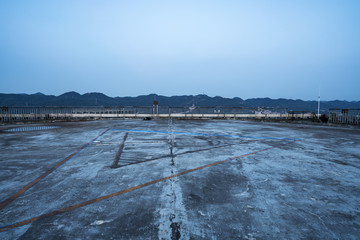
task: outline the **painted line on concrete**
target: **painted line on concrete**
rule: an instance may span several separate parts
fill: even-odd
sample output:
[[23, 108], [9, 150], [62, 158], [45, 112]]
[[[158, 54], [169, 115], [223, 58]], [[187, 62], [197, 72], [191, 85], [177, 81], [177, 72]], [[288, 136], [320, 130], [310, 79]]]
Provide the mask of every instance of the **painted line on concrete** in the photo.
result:
[[[119, 165], [118, 167], [125, 167], [131, 165], [141, 164], [142, 163], [149, 162], [171, 157], [170, 153], [166, 155], [164, 155], [157, 157], [155, 157], [150, 159], [134, 161], [128, 162], [129, 163]], [[209, 148], [194, 150], [187, 151], [173, 154], [173, 157], [176, 157], [182, 155], [194, 153], [205, 151], [214, 150], [212, 149], [222, 148], [235, 145], [237, 144], [226, 144], [228, 145], [223, 145]], [[122, 162], [123, 164], [123, 161]]]
[[126, 132], [123, 139], [122, 143], [120, 144], [119, 149], [116, 155], [112, 165], [111, 168], [117, 168], [121, 166], [118, 166], [118, 163], [120, 159], [123, 149], [125, 145], [125, 142], [127, 138], [128, 134], [128, 132]]
[[244, 138], [257, 139], [276, 140], [291, 141], [298, 140], [300, 139], [288, 138], [266, 137], [262, 137], [260, 136], [258, 137], [254, 136], [240, 135], [236, 135], [216, 134], [199, 133], [183, 132], [178, 132], [158, 131], [148, 130], [128, 129], [109, 129], [112, 131], [122, 131], [131, 132], [148, 133], [152, 133], [173, 134], [182, 135], [201, 136], [219, 137], [238, 138]]
[[43, 179], [50, 174], [59, 167], [82, 151], [87, 147], [89, 146], [100, 137], [110, 130], [111, 129], [108, 129], [89, 142], [81, 147], [76, 151], [58, 163], [46, 172], [31, 182], [7, 199], [0, 203], [0, 210], [2, 209], [13, 201], [22, 194], [28, 190]]
[[283, 143], [279, 145], [272, 147], [260, 150], [250, 153], [231, 158], [202, 166], [188, 170], [159, 179], [135, 186], [124, 190], [107, 195], [87, 201], [74, 205], [67, 207], [48, 213], [40, 215], [36, 217], [32, 218], [19, 222], [6, 226], [0, 226], [0, 232], [4, 232], [19, 227], [39, 221], [57, 215], [88, 205], [120, 195], [139, 189], [161, 182], [165, 181], [172, 178], [178, 177], [185, 174], [200, 170], [206, 168], [214, 166], [237, 159], [252, 155], [273, 149], [282, 147], [282, 146], [296, 142], [297, 140], [292, 141]]

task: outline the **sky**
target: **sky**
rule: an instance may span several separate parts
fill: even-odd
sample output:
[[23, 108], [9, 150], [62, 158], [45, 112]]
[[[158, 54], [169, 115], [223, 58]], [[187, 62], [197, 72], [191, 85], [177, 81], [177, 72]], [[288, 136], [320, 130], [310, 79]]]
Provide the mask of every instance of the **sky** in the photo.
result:
[[113, 0], [66, 0], [56, 1], [0, 0], [0, 93], [40, 93], [58, 95], [71, 91], [82, 93], [101, 92], [109, 96], [135, 96], [153, 93], [166, 96], [206, 94], [210, 96], [239, 97], [244, 99], [261, 97], [317, 100], [320, 91], [322, 100], [337, 100], [360, 101], [360, 0], [251, 0], [247, 1], [237, 0], [133, 0], [129, 1]]

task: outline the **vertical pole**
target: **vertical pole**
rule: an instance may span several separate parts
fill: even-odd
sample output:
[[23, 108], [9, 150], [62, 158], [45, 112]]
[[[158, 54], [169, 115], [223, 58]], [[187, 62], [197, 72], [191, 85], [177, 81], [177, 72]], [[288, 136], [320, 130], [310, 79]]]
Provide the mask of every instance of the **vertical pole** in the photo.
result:
[[320, 82], [319, 84], [319, 89], [318, 102], [318, 121], [320, 118]]

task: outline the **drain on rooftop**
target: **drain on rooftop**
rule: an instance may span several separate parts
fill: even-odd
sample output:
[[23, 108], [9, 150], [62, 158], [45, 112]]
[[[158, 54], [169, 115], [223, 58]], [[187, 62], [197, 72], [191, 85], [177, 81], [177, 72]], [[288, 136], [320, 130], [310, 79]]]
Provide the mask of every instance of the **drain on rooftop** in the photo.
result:
[[7, 129], [3, 131], [8, 132], [18, 132], [35, 131], [47, 130], [50, 129], [59, 128], [59, 126], [32, 126], [30, 127], [22, 127]]

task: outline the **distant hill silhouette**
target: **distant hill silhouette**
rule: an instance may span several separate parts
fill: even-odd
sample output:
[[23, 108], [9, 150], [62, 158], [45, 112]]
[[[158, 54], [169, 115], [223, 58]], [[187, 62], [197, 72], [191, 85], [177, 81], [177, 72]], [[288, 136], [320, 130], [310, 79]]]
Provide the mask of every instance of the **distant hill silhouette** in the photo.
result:
[[[160, 106], [168, 106], [172, 107], [179, 106], [214, 106], [219, 107], [223, 106], [230, 107], [259, 107], [284, 108], [295, 111], [317, 111], [317, 101], [310, 101], [283, 99], [257, 98], [244, 100], [240, 98], [226, 98], [218, 96], [214, 97], [210, 97], [206, 95], [197, 95], [173, 96], [169, 97], [153, 94], [137, 96], [138, 97], [117, 97], [113, 98], [100, 93], [87, 93], [82, 95], [76, 92], [68, 92], [58, 96], [46, 95], [41, 93], [31, 94], [0, 94], [0, 106], [152, 106], [154, 100], [158, 101]], [[326, 111], [330, 108], [360, 108], [360, 101], [342, 101], [337, 100], [333, 101], [321, 101], [321, 110]]]

